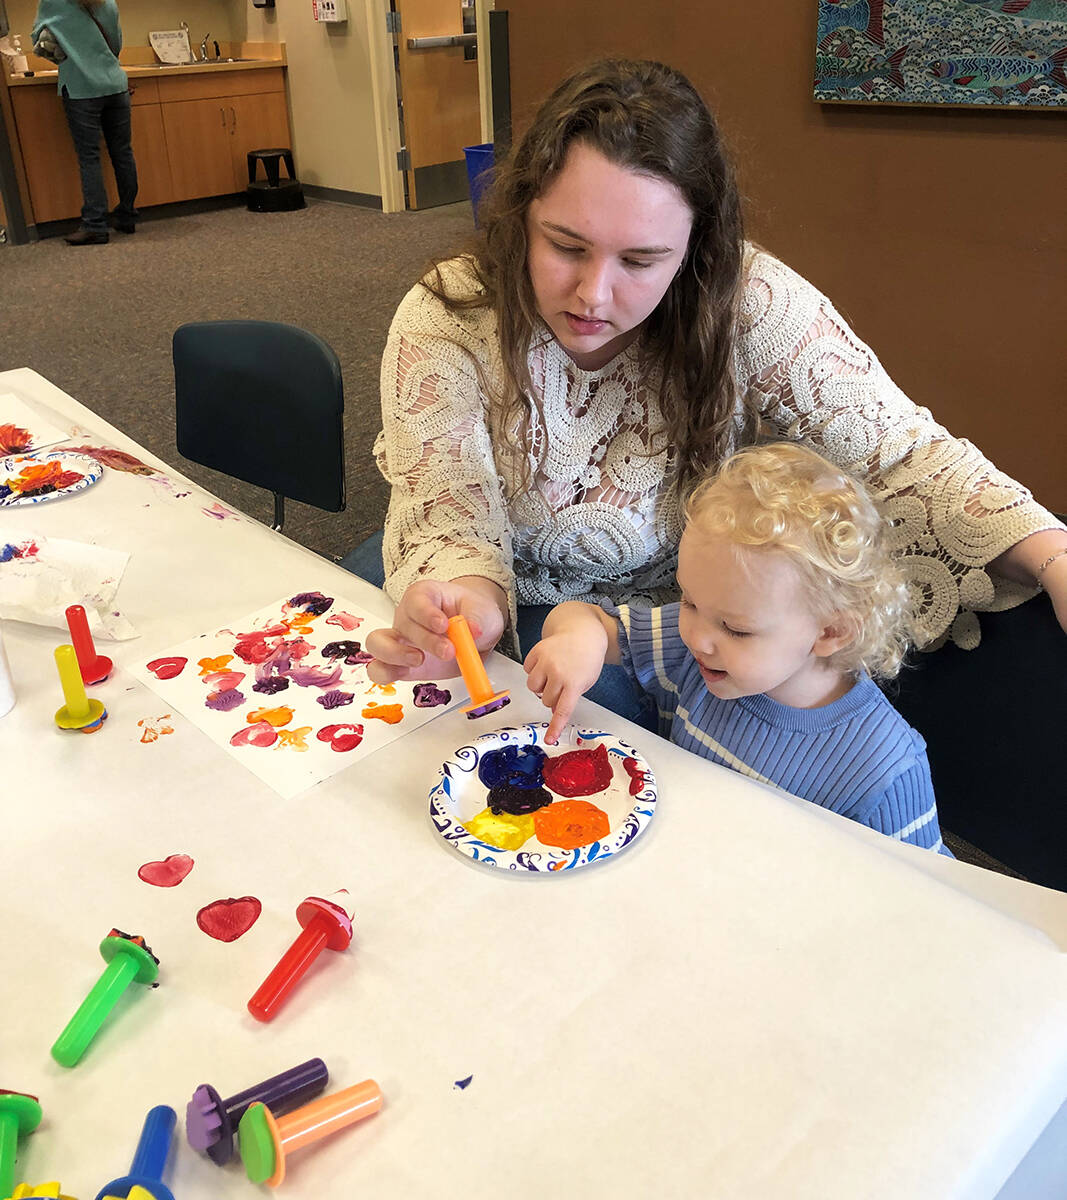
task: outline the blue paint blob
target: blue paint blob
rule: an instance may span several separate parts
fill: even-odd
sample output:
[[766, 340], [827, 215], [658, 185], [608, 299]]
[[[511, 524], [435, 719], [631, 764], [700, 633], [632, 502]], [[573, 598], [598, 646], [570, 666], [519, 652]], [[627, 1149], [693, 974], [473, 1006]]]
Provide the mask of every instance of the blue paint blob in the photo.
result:
[[463, 1079], [454, 1082], [454, 1088], [464, 1090], [471, 1082], [473, 1078], [473, 1074]]
[[543, 785], [542, 766], [546, 756], [545, 751], [534, 745], [521, 746], [505, 746], [485, 754], [479, 762], [478, 775], [483, 785], [490, 789], [502, 785], [508, 785], [518, 788], [539, 788]]

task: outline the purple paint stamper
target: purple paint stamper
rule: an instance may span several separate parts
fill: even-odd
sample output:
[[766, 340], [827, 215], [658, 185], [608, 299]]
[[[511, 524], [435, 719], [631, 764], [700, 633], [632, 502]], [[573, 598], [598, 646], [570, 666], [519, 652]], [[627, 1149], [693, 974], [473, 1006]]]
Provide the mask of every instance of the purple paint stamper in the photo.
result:
[[324, 1090], [329, 1078], [325, 1063], [319, 1058], [314, 1058], [273, 1077], [223, 1101], [214, 1088], [205, 1083], [196, 1088], [186, 1110], [186, 1129], [188, 1142], [196, 1150], [206, 1153], [218, 1165], [224, 1165], [232, 1158], [234, 1151], [234, 1136], [243, 1115], [252, 1103], [262, 1103], [277, 1115], [285, 1114], [301, 1106]]

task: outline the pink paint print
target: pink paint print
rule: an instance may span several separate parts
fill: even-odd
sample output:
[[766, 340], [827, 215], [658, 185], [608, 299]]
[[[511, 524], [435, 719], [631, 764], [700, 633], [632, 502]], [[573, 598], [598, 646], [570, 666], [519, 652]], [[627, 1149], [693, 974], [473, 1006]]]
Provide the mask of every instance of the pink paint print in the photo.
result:
[[321, 728], [316, 736], [318, 740], [327, 743], [332, 751], [343, 752], [353, 750], [363, 741], [364, 727], [359, 724], [333, 724]]
[[266, 722], [259, 722], [235, 733], [229, 740], [230, 745], [236, 747], [249, 746], [259, 748], [267, 748], [273, 746], [278, 739], [278, 732], [273, 726]]
[[358, 628], [363, 622], [363, 618], [351, 614], [346, 612], [338, 611], [327, 617], [325, 623], [338, 626], [348, 633]]
[[201, 511], [206, 515], [217, 520], [234, 519], [239, 519], [239, 515], [219, 502], [215, 501], [211, 506], [203, 506]]
[[151, 861], [142, 865], [137, 873], [141, 880], [156, 887], [169, 888], [177, 886], [188, 876], [195, 864], [194, 860], [186, 854], [174, 854], [161, 861]]
[[217, 900], [199, 910], [196, 917], [197, 924], [202, 931], [216, 940], [228, 943], [236, 940], [249, 930], [259, 918], [262, 908], [261, 902], [256, 897], [246, 896], [236, 899], [232, 898]]

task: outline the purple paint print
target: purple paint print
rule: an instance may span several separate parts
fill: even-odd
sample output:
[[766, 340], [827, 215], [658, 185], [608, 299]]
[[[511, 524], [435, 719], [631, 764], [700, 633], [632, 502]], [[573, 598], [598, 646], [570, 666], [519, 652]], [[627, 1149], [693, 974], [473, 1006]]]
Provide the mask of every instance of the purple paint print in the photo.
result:
[[325, 709], [330, 710], [350, 704], [354, 699], [354, 694], [340, 690], [333, 689], [316, 698], [317, 702]]
[[258, 693], [268, 695], [273, 695], [285, 690], [289, 687], [289, 679], [283, 676], [266, 676], [258, 679], [253, 686], [252, 690]]
[[450, 691], [438, 688], [436, 684], [427, 682], [416, 684], [413, 690], [413, 703], [416, 707], [427, 708], [450, 703], [452, 698]]
[[347, 665], [361, 665], [371, 661], [374, 657], [362, 649], [360, 642], [353, 640], [341, 640], [328, 643], [321, 649], [321, 654], [332, 662], [342, 657]]
[[342, 679], [343, 669], [340, 665], [330, 669], [313, 665], [298, 667], [291, 667], [288, 673], [289, 678], [299, 686], [304, 687], [312, 686], [327, 689], [333, 688]]
[[326, 597], [320, 592], [306, 592], [297, 594], [290, 599], [287, 606], [293, 609], [300, 610], [318, 616], [329, 610], [333, 603], [333, 597]]
[[205, 706], [214, 711], [223, 712], [229, 712], [243, 704], [245, 700], [244, 695], [236, 689], [230, 689], [219, 692], [211, 692], [205, 700]]

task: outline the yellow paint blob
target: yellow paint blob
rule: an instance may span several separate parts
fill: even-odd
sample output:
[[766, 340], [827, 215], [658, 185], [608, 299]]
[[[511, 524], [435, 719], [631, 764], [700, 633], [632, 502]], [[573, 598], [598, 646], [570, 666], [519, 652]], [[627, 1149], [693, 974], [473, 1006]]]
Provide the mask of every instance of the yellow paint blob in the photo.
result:
[[396, 687], [392, 684], [381, 684], [371, 683], [365, 694], [370, 695], [378, 693], [388, 696], [396, 695]]
[[375, 718], [380, 719], [390, 724], [395, 724], [403, 720], [403, 709], [401, 703], [393, 704], [379, 705], [375, 702], [371, 702], [362, 709], [362, 716], [366, 718]]
[[308, 726], [290, 730], [278, 729], [278, 747], [291, 749], [303, 752], [309, 749], [305, 740], [312, 727]]
[[279, 706], [274, 708], [260, 708], [247, 714], [245, 719], [248, 723], [253, 724], [263, 721], [277, 728], [286, 725], [292, 720], [294, 713], [293, 709], [287, 706]]
[[474, 817], [462, 823], [470, 834], [492, 846], [505, 850], [518, 850], [534, 833], [534, 818], [532, 814], [515, 815], [504, 813], [496, 815], [487, 807]]

